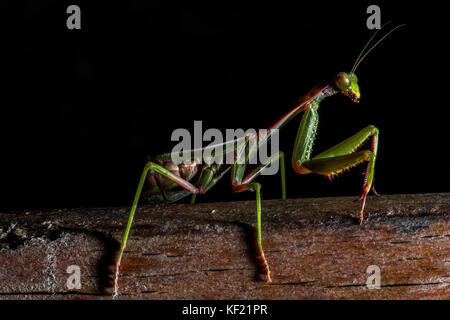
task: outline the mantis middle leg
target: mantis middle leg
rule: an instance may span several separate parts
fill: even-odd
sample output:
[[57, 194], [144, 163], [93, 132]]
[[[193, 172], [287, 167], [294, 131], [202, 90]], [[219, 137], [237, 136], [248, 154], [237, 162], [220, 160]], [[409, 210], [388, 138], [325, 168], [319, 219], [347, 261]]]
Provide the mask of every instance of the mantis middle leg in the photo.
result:
[[280, 151], [273, 155], [265, 162], [260, 165], [246, 176], [244, 179], [243, 175], [245, 170], [245, 164], [235, 164], [232, 168], [232, 187], [235, 192], [241, 192], [251, 190], [256, 191], [256, 203], [257, 225], [256, 229], [257, 233], [257, 244], [260, 255], [260, 259], [265, 270], [268, 282], [272, 282], [271, 278], [269, 265], [265, 257], [262, 245], [261, 216], [261, 197], [260, 193], [261, 185], [258, 183], [251, 182], [262, 173], [263, 169], [270, 165], [271, 163], [280, 159], [280, 165], [282, 189], [282, 199], [286, 199], [285, 175], [284, 158], [284, 154]]

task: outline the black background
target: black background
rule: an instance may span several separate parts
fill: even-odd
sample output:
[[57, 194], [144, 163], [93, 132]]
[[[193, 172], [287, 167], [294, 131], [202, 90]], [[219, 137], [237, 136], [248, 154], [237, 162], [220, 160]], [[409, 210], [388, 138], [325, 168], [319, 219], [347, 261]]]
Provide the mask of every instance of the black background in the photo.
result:
[[[48, 1], [2, 1], [0, 5], [1, 66], [0, 113], [1, 154], [0, 173], [1, 210], [66, 207], [129, 205], [147, 155], [170, 151], [174, 144], [170, 139], [172, 131], [178, 128], [193, 129], [193, 120], [203, 120], [203, 128], [266, 128], [294, 106], [296, 100], [316, 84], [339, 71], [348, 71], [365, 43], [374, 32], [366, 27], [367, 5], [378, 4], [381, 8], [382, 22], [393, 21], [388, 29], [400, 23], [408, 24], [387, 38], [360, 66], [357, 72], [362, 97], [360, 104], [353, 104], [347, 97], [335, 96], [321, 103], [318, 136], [314, 150], [319, 152], [346, 138], [369, 124], [375, 124], [380, 130], [379, 158], [376, 167], [376, 188], [381, 194], [449, 191], [448, 175], [447, 73], [447, 33], [445, 10], [435, 2], [398, 2], [394, 3], [336, 1], [328, 3], [316, 1], [298, 1], [294, 3], [249, 1]], [[319, 175], [297, 176], [288, 165], [288, 197], [349, 195], [360, 196], [363, 168], [359, 167], [339, 177], [332, 183]], [[227, 177], [198, 201], [253, 199], [251, 194], [233, 194]], [[280, 133], [281, 148], [290, 158], [299, 119], [292, 120]], [[260, 178], [264, 199], [279, 197], [279, 176]], [[81, 7], [81, 30], [68, 30], [66, 9], [72, 3]]]

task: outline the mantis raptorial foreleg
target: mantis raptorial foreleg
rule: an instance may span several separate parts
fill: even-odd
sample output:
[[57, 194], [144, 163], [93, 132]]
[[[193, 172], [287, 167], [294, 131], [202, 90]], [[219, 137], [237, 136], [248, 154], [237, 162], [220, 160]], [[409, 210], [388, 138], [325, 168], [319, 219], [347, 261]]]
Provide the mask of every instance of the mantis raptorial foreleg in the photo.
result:
[[[317, 106], [313, 106], [305, 112], [299, 128], [295, 147], [292, 160], [292, 164], [295, 171], [300, 174], [315, 173], [331, 177], [362, 162], [367, 161], [368, 165], [365, 175], [363, 193], [359, 199], [363, 201], [360, 212], [360, 224], [363, 220], [363, 212], [367, 195], [373, 184], [374, 170], [377, 152], [379, 130], [374, 126], [368, 126], [345, 140], [317, 155], [310, 159], [310, 155], [316, 132], [318, 121]], [[366, 141], [369, 137], [372, 137], [371, 149], [357, 152], [353, 152]]]

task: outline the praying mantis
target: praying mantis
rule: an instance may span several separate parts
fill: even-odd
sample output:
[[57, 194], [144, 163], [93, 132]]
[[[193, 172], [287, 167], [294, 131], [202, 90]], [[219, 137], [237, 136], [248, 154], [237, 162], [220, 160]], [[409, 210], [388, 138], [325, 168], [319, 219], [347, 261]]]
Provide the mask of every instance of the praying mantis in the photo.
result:
[[[248, 136], [225, 150], [219, 157], [233, 154], [235, 162], [231, 163], [208, 163], [199, 161], [194, 157], [179, 163], [174, 162], [171, 154], [165, 154], [152, 157], [145, 165], [138, 184], [121, 244], [116, 261], [114, 283], [114, 296], [118, 295], [118, 282], [120, 274], [120, 266], [131, 228], [133, 220], [142, 191], [146, 182], [149, 187], [145, 195], [159, 195], [164, 201], [173, 202], [192, 194], [191, 204], [195, 202], [196, 195], [203, 194], [209, 191], [231, 168], [231, 187], [235, 192], [254, 191], [256, 195], [256, 220], [257, 245], [260, 259], [268, 282], [272, 281], [269, 264], [264, 254], [262, 243], [261, 220], [261, 185], [254, 180], [261, 174], [263, 170], [275, 161], [280, 161], [281, 186], [282, 200], [286, 198], [284, 153], [280, 151], [276, 152], [252, 171], [246, 174], [246, 168], [250, 154], [257, 152], [258, 148], [270, 138], [272, 133], [280, 129], [300, 113], [304, 113], [301, 119], [294, 145], [291, 162], [293, 170], [298, 174], [308, 174], [313, 173], [330, 178], [363, 162], [367, 163], [367, 168], [364, 174], [363, 192], [359, 199], [362, 203], [359, 213], [360, 224], [363, 223], [366, 199], [370, 190], [377, 194], [373, 184], [378, 145], [379, 131], [375, 126], [369, 125], [343, 141], [312, 157], [312, 149], [318, 127], [319, 117], [318, 111], [321, 101], [328, 97], [340, 93], [350, 98], [353, 102], [358, 103], [360, 99], [360, 93], [357, 76], [355, 72], [361, 62], [373, 49], [391, 33], [403, 25], [398, 25], [386, 34], [369, 49], [368, 47], [377, 34], [384, 26], [376, 31], [366, 44], [355, 61], [350, 72], [339, 72], [329, 81], [318, 85], [313, 88], [301, 98], [296, 106], [268, 128], [266, 136]], [[365, 150], [357, 150], [367, 139], [371, 139], [370, 149]], [[250, 142], [255, 142], [253, 146], [249, 147]]]

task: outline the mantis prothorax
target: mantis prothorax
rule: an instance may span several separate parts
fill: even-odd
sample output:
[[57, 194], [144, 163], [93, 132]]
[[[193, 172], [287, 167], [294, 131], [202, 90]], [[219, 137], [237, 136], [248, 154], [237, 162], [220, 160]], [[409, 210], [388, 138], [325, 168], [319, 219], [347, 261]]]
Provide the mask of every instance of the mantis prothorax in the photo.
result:
[[[295, 142], [291, 161], [293, 170], [299, 174], [306, 174], [313, 173], [325, 176], [330, 178], [363, 162], [368, 163], [364, 176], [363, 190], [361, 196], [360, 223], [363, 222], [366, 199], [370, 189], [376, 194], [373, 183], [379, 132], [375, 126], [369, 125], [343, 141], [320, 153], [311, 157], [312, 149], [316, 134], [319, 118], [318, 109], [322, 100], [337, 93], [347, 96], [355, 103], [359, 102], [360, 94], [357, 77], [355, 71], [367, 54], [392, 32], [403, 25], [399, 25], [389, 32], [373, 45], [370, 49], [366, 50], [375, 36], [381, 29], [377, 30], [364, 47], [355, 62], [350, 72], [338, 72], [331, 81], [318, 85], [312, 89], [300, 99], [298, 105], [283, 116], [268, 129], [268, 136], [264, 139], [258, 139], [257, 147], [249, 150], [256, 153], [259, 146], [269, 138], [272, 130], [281, 128], [300, 113], [304, 112], [298, 130]], [[150, 186], [147, 195], [158, 194], [165, 200], [174, 202], [192, 193], [191, 203], [195, 202], [196, 195], [205, 193], [212, 188], [231, 167], [231, 186], [236, 193], [251, 190], [256, 192], [257, 242], [261, 262], [264, 268], [268, 282], [272, 281], [268, 262], [265, 257], [262, 244], [261, 221], [261, 185], [254, 181], [261, 173], [263, 169], [270, 165], [273, 161], [280, 161], [282, 199], [286, 199], [284, 155], [281, 151], [271, 156], [266, 162], [260, 164], [256, 169], [245, 175], [246, 163], [236, 163], [232, 164], [218, 163], [210, 164], [198, 161], [194, 158], [178, 164], [172, 161], [171, 154], [165, 154], [153, 157], [146, 163], [139, 181], [118, 255], [115, 268], [114, 289], [114, 296], [118, 295], [118, 281], [120, 273], [120, 265], [130, 231], [133, 219], [145, 182]], [[225, 151], [223, 156], [232, 151], [235, 155], [248, 145], [248, 139], [236, 147]], [[355, 151], [370, 137], [371, 143], [369, 150]]]

